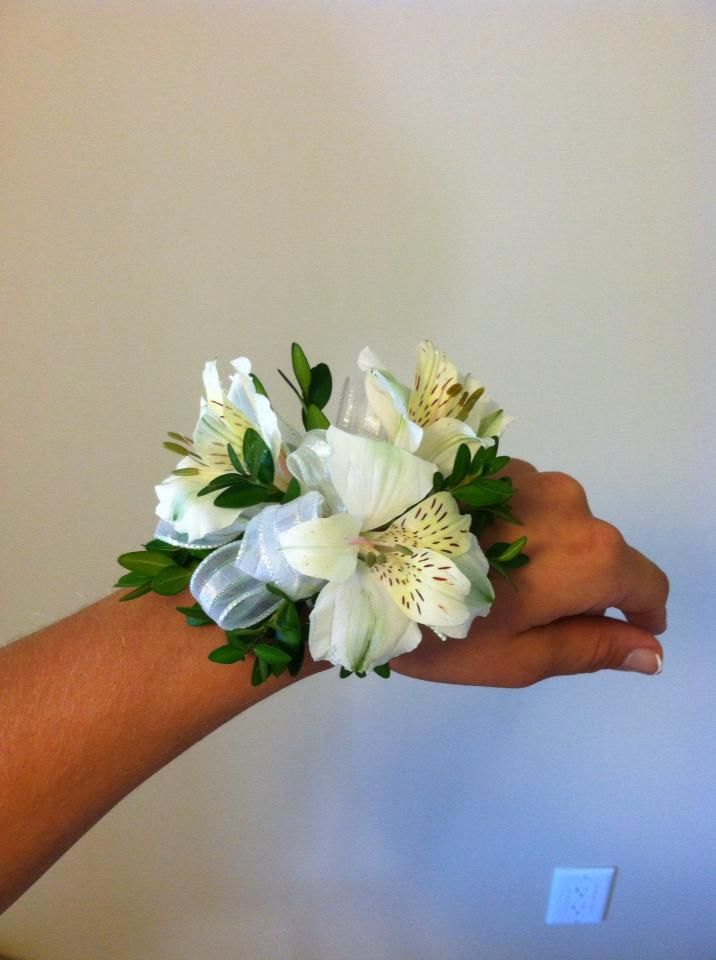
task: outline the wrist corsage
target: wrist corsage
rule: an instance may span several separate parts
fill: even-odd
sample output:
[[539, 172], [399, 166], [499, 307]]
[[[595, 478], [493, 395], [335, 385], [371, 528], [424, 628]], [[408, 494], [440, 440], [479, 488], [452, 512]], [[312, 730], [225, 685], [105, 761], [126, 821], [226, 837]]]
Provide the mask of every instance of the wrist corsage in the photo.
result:
[[510, 570], [526, 564], [525, 536], [481, 550], [478, 538], [494, 518], [519, 524], [508, 503], [516, 490], [503, 472], [510, 459], [498, 453], [500, 435], [511, 420], [473, 377], [460, 375], [454, 365], [427, 340], [419, 345], [413, 388], [403, 386], [368, 348], [357, 359], [363, 376], [346, 384], [337, 414], [331, 423], [324, 412], [332, 394], [332, 376], [324, 362], [311, 367], [299, 344], [291, 346], [294, 381], [279, 371], [300, 401], [304, 431], [289, 427], [275, 412], [264, 387], [246, 358], [235, 359], [228, 389], [223, 386], [214, 361], [206, 363], [199, 419], [191, 437], [173, 432], [164, 446], [181, 457], [172, 474], [156, 487], [158, 523], [152, 540], [140, 551], [122, 554], [117, 560], [127, 571], [114, 586], [132, 589], [119, 598], [128, 601], [150, 592], [173, 596], [189, 588], [196, 603], [178, 607], [190, 626], [218, 625], [227, 641], [208, 656], [217, 663], [230, 664], [253, 655], [252, 681], [255, 685], [284, 672], [299, 673], [306, 644], [314, 660], [327, 660], [341, 668], [340, 676], [390, 675], [390, 659], [414, 649], [421, 641], [421, 625], [443, 638], [465, 638], [475, 616], [487, 616], [495, 594], [488, 576], [490, 567], [510, 580]]

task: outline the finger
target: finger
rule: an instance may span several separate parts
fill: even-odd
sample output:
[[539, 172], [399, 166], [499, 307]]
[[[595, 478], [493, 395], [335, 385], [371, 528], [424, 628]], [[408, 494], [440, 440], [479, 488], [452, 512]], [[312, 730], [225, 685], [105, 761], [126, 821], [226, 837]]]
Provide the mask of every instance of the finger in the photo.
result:
[[669, 589], [669, 582], [664, 572], [655, 564], [633, 547], [625, 545], [624, 577], [620, 585], [623, 592], [611, 605], [616, 607], [622, 611], [630, 623], [656, 634], [663, 633], [667, 628], [666, 605]]
[[533, 682], [552, 676], [590, 673], [604, 669], [629, 670], [655, 675], [661, 671], [663, 652], [661, 646], [652, 634], [638, 626], [623, 621], [601, 616], [580, 615], [566, 618], [526, 631], [517, 638], [531, 651], [529, 663], [525, 663], [526, 675], [535, 678], [527, 682]]

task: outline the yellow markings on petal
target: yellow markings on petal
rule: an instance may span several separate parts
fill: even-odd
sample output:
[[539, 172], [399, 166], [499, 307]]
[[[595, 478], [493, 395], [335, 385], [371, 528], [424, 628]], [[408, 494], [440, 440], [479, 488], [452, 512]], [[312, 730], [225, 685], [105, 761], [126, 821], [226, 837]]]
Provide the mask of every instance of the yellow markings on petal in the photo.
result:
[[200, 419], [195, 432], [194, 441], [195, 450], [205, 465], [219, 473], [232, 472], [234, 469], [227, 452], [227, 445], [231, 444], [240, 457], [242, 452], [244, 435], [251, 424], [244, 414], [227, 401], [221, 402], [216, 399], [210, 399], [205, 412]]
[[391, 523], [388, 529], [376, 536], [372, 535], [374, 542], [383, 545], [391, 544], [416, 551], [432, 550], [448, 556], [459, 556], [468, 551], [470, 544], [470, 515], [461, 514], [453, 496], [447, 492], [440, 492], [429, 496]]
[[453, 363], [429, 341], [423, 341], [419, 346], [417, 366], [414, 387], [409, 398], [408, 413], [410, 420], [423, 428], [445, 417], [465, 419], [483, 392], [483, 388], [471, 391], [466, 386]]

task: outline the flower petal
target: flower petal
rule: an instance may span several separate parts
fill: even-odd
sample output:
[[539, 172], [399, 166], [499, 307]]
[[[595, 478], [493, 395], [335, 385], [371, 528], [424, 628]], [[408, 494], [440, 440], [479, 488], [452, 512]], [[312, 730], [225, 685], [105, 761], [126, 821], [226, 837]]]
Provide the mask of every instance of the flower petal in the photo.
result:
[[431, 464], [386, 442], [349, 434], [330, 426], [326, 434], [331, 450], [329, 465], [331, 478], [341, 500], [350, 514], [363, 519], [362, 530], [373, 530], [394, 519], [427, 495], [432, 486], [433, 469]]
[[329, 583], [320, 593], [310, 617], [309, 647], [313, 660], [326, 660], [352, 671], [367, 671], [387, 662], [393, 657], [414, 650], [421, 640], [421, 633], [418, 625], [404, 615], [363, 564], [359, 564], [353, 576], [343, 583]]
[[412, 422], [408, 414], [408, 404], [410, 396], [410, 390], [398, 382], [369, 348], [365, 348], [359, 356], [358, 363], [359, 367], [366, 372], [365, 389], [370, 407], [382, 425], [390, 441], [399, 447], [412, 451], [416, 449], [421, 439], [421, 428]]
[[[492, 584], [488, 578], [489, 563], [478, 543], [477, 538], [470, 534], [470, 550], [456, 559], [455, 564], [470, 581], [470, 591], [465, 600], [469, 610], [469, 616], [461, 623], [453, 625], [443, 625], [435, 630], [440, 634], [455, 638], [466, 638], [475, 616], [483, 617], [488, 615], [494, 598], [494, 590]], [[434, 629], [437, 625], [430, 624]]]
[[324, 519], [320, 518], [297, 524], [279, 535], [280, 544], [286, 560], [294, 569], [307, 576], [340, 582], [349, 579], [355, 570], [359, 547], [355, 542], [361, 530], [361, 520], [344, 512]]
[[477, 403], [467, 418], [467, 422], [474, 430], [479, 438], [500, 436], [508, 425], [515, 421], [514, 417], [505, 414], [496, 401], [483, 396]]
[[435, 422], [424, 428], [422, 441], [415, 454], [433, 463], [445, 476], [451, 472], [458, 448], [463, 443], [467, 444], [473, 455], [480, 446], [491, 446], [495, 441], [491, 439], [482, 439], [476, 436], [474, 429], [467, 423], [451, 417], [446, 417]]
[[410, 556], [397, 553], [390, 554], [370, 568], [370, 572], [387, 590], [400, 610], [415, 621], [430, 625], [446, 626], [461, 623], [470, 615], [466, 600], [471, 588], [470, 579], [458, 568], [457, 563], [435, 551], [422, 550]]
[[394, 521], [386, 531], [380, 534], [379, 542], [383, 544], [396, 544], [416, 550], [429, 549], [454, 557], [467, 552], [470, 546], [470, 516], [460, 512], [454, 497], [449, 492], [440, 492], [429, 496]]
[[265, 395], [258, 393], [250, 376], [251, 364], [247, 357], [239, 357], [231, 362], [235, 372], [232, 376], [227, 398], [230, 404], [245, 417], [260, 434], [271, 451], [275, 463], [278, 459], [281, 449], [281, 435], [277, 417]]
[[187, 536], [189, 541], [200, 540], [208, 535], [225, 529], [233, 525], [242, 513], [241, 509], [215, 506], [210, 495], [199, 498], [197, 493], [207, 482], [206, 477], [201, 475], [185, 477], [172, 475], [154, 488], [159, 500], [155, 511], [157, 516], [173, 525], [176, 532]]

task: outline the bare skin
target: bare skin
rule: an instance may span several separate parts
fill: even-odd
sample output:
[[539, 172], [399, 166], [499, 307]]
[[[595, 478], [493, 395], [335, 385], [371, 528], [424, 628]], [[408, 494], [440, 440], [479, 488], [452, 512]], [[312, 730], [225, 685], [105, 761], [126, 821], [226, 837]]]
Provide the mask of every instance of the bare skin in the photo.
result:
[[[100, 818], [135, 787], [199, 739], [259, 701], [330, 666], [308, 660], [299, 678], [276, 678], [256, 689], [250, 686], [251, 661], [229, 667], [208, 662], [206, 654], [220, 643], [215, 627], [187, 628], [175, 610], [178, 599], [148, 595], [135, 603], [120, 604], [117, 593], [65, 619], [0, 650], [0, 784], [0, 911], [6, 909]], [[513, 501], [516, 514], [524, 521], [532, 563], [516, 573], [517, 592], [504, 582], [495, 582], [496, 598], [490, 617], [476, 620], [468, 638], [443, 643], [428, 632], [418, 649], [391, 662], [396, 671], [425, 680], [518, 688], [551, 676], [613, 668], [657, 672], [663, 651], [655, 636], [664, 631], [668, 582], [661, 569], [624, 542], [617, 530], [592, 516], [580, 485], [562, 474], [539, 473], [528, 464], [513, 460], [508, 470], [520, 490]], [[483, 541], [515, 539], [515, 528], [496, 523]], [[607, 607], [621, 608], [628, 622], [602, 616]]]

